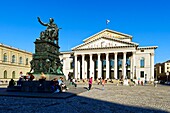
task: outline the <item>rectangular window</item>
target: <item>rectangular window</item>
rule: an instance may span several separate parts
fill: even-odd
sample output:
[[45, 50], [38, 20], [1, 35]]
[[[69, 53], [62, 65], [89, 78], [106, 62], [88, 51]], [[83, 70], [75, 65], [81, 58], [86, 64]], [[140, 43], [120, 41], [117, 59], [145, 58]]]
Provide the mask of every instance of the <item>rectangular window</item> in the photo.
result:
[[74, 67], [74, 62], [71, 62], [70, 65], [70, 69], [73, 69]]
[[103, 60], [102, 66], [105, 70], [106, 68], [106, 60]]
[[98, 60], [96, 60], [95, 62], [95, 66], [98, 70]]
[[144, 50], [141, 50], [141, 52], [144, 52]]
[[140, 67], [143, 68], [144, 68], [145, 62], [144, 58], [143, 57], [140, 61]]
[[112, 59], [110, 59], [110, 68], [114, 68], [114, 60]]
[[119, 68], [122, 68], [122, 59], [120, 59], [119, 58], [118, 63]]
[[144, 78], [144, 71], [141, 71], [140, 73], [140, 77], [143, 78]]

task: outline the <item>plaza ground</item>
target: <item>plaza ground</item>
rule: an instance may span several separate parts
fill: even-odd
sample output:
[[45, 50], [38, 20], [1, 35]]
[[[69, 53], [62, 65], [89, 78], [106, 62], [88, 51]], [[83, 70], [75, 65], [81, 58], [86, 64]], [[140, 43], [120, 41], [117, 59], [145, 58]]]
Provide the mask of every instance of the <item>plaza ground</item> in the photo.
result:
[[140, 113], [169, 113], [170, 111], [170, 86], [163, 85], [159, 85], [156, 87], [152, 86], [154, 85], [138, 86], [118, 86], [111, 84], [106, 84], [104, 90], [102, 90], [102, 86], [100, 85], [96, 85], [96, 84], [92, 86], [92, 90], [88, 91], [83, 89], [88, 86], [83, 84], [79, 84], [77, 89], [74, 89], [75, 91], [80, 89], [79, 88], [84, 90], [83, 92], [80, 92], [75, 95], [68, 98], [63, 99], [47, 98], [31, 98], [25, 97], [19, 96], [21, 97], [5, 96], [0, 96], [0, 102], [1, 100], [0, 109], [0, 113], [16, 113], [14, 112], [21, 113], [52, 113], [56, 112], [63, 113]]

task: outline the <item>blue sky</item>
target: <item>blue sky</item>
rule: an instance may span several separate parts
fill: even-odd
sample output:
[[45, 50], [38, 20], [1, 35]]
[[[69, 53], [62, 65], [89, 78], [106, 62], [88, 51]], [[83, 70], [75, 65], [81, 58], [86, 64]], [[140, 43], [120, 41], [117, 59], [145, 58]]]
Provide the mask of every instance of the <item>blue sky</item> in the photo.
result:
[[132, 41], [140, 44], [140, 46], [158, 46], [155, 52], [155, 63], [160, 62], [166, 61], [170, 59], [169, 41], [170, 37], [170, 0], [2, 0], [0, 10], [0, 42], [7, 45], [34, 53], [35, 46], [33, 42], [39, 37], [40, 32], [46, 29], [46, 27], [42, 26], [37, 20], [38, 15], [44, 23], [48, 23], [50, 17], [54, 18], [56, 24], [61, 27], [59, 39], [60, 51], [66, 51], [77, 45], [82, 43], [84, 39], [106, 28], [106, 19], [109, 19], [111, 21], [108, 26], [109, 29], [128, 34], [134, 36]]

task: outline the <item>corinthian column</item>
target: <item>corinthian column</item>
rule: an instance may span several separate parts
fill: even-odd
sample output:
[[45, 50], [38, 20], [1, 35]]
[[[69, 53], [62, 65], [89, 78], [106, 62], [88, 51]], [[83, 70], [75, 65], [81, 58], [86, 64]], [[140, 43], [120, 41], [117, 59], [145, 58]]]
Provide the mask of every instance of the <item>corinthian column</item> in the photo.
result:
[[109, 65], [110, 67], [109, 63], [110, 65], [109, 58], [109, 53], [106, 53], [106, 79], [109, 78], [110, 70]]
[[136, 72], [136, 52], [133, 52], [133, 79], [137, 79]]
[[77, 55], [75, 55], [74, 63], [75, 65], [74, 69], [75, 73], [75, 75], [74, 75], [77, 80], [78, 71], [77, 68]]
[[82, 79], [85, 79], [85, 55], [83, 53], [82, 58]]
[[101, 78], [102, 71], [101, 58], [101, 54], [99, 52], [98, 57], [98, 78]]
[[117, 79], [117, 54], [119, 53], [115, 52], [114, 55], [114, 78]]
[[77, 61], [78, 65], [78, 71], [77, 78], [80, 79], [80, 73], [81, 75], [80, 71], [81, 73], [81, 68], [80, 67], [81, 63], [80, 59]]
[[93, 77], [94, 79], [94, 62], [92, 58], [93, 54], [90, 54], [90, 77]]
[[122, 64], [123, 68], [123, 78], [127, 77], [126, 76], [126, 52], [123, 52], [123, 66]]

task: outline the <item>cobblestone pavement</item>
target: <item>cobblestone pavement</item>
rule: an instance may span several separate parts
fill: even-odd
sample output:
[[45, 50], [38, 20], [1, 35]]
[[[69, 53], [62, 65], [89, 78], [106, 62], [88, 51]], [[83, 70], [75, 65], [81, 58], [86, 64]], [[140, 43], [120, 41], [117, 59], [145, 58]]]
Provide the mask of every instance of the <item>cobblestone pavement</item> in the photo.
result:
[[[66, 99], [55, 99], [35, 98], [13, 97], [0, 96], [0, 113], [58, 113], [56, 112], [63, 113], [170, 113], [170, 86], [157, 85], [159, 86], [158, 87], [150, 86], [132, 86], [134, 87], [126, 86], [118, 86], [112, 85], [108, 84], [110, 85], [105, 85], [105, 89], [103, 91], [101, 85], [94, 85], [92, 86], [92, 90], [81, 93], [76, 96]], [[86, 87], [88, 86], [80, 85], [77, 87]]]

